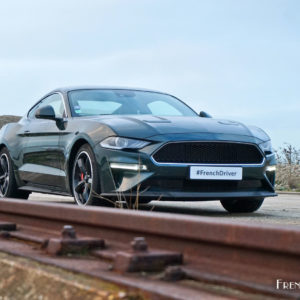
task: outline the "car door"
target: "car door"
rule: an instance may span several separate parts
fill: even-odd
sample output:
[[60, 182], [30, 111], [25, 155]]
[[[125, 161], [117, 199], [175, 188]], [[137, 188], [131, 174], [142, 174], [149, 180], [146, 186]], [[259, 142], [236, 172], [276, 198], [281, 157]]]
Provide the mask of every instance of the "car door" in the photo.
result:
[[23, 164], [19, 171], [20, 178], [29, 186], [45, 187], [56, 190], [65, 190], [64, 180], [65, 174], [61, 167], [63, 151], [59, 146], [59, 139], [61, 132], [54, 120], [35, 119], [35, 113], [38, 109], [48, 105], [52, 106], [55, 112], [56, 118], [61, 118], [65, 117], [65, 110], [64, 101], [62, 95], [58, 93], [54, 93], [40, 101], [28, 114], [27, 124], [23, 126], [24, 151], [23, 160]]

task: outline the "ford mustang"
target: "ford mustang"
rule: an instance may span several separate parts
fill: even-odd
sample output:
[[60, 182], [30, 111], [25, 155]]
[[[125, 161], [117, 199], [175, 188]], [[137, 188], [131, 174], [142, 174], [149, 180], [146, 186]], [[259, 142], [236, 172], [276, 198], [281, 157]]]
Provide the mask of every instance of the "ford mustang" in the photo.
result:
[[276, 161], [269, 137], [262, 129], [252, 126], [246, 126], [238, 122], [213, 118], [203, 111], [198, 115], [195, 111], [174, 96], [165, 93], [141, 89], [94, 87], [57, 88], [40, 99], [19, 122], [5, 125], [0, 132], [0, 197], [22, 198], [26, 200], [31, 192], [39, 192], [73, 196], [78, 205], [109, 205], [118, 199], [129, 201], [137, 198], [140, 204], [155, 200], [176, 200], [180, 201], [199, 200], [219, 200], [225, 209], [230, 212], [254, 212], [260, 207], [266, 197], [277, 196], [274, 189]]

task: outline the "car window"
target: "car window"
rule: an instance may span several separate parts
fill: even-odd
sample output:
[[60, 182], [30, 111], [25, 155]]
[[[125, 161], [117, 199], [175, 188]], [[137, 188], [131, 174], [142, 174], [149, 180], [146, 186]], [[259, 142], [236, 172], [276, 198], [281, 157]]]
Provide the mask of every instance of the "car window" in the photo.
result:
[[149, 109], [153, 115], [162, 116], [166, 116], [170, 115], [175, 116], [180, 116], [183, 114], [179, 111], [173, 106], [165, 102], [161, 101], [155, 101], [153, 102], [152, 102], [147, 105]]
[[74, 107], [75, 114], [91, 115], [95, 114], [99, 115], [104, 114], [113, 114], [121, 105], [122, 104], [116, 102], [110, 101], [80, 101], [79, 99]]
[[42, 100], [29, 112], [28, 117], [31, 118], [35, 118], [35, 114], [37, 110], [38, 109], [48, 105], [53, 107], [55, 114], [56, 117], [59, 118], [63, 118], [66, 116], [65, 111], [65, 109], [62, 97], [60, 94], [55, 93], [47, 97]]
[[72, 116], [75, 117], [99, 115], [111, 114], [112, 115], [138, 115], [147, 114], [161, 116], [198, 116], [195, 112], [182, 102], [174, 97], [169, 95], [156, 92], [141, 91], [133, 90], [109, 89], [88, 89], [86, 90], [76, 90], [68, 92], [69, 103]]

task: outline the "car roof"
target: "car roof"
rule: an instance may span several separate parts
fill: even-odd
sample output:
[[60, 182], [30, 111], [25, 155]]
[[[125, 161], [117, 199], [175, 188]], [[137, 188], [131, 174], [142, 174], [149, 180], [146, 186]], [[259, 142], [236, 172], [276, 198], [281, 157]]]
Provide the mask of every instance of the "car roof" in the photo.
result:
[[169, 93], [160, 92], [160, 91], [142, 88], [136, 88], [117, 86], [71, 86], [67, 87], [62, 87], [52, 90], [49, 94], [56, 92], [67, 93], [71, 91], [79, 90], [98, 89], [105, 89], [120, 90], [124, 90], [139, 91], [152, 92], [164, 94], [168, 94]]

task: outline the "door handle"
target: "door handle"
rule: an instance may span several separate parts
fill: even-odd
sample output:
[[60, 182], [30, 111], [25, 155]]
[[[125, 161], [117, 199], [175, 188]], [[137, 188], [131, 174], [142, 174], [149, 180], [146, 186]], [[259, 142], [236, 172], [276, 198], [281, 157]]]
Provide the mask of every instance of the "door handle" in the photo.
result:
[[30, 130], [25, 130], [24, 133], [30, 133]]

